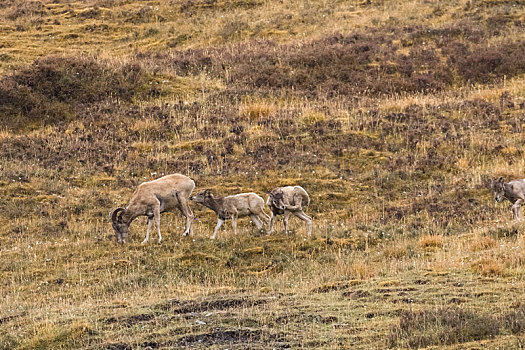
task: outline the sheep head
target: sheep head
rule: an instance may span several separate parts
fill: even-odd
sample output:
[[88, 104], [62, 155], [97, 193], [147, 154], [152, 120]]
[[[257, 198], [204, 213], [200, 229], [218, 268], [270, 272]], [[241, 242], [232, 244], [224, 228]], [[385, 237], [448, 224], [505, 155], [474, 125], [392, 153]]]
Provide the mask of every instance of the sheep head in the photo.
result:
[[129, 223], [123, 222], [122, 215], [127, 209], [121, 207], [112, 211], [110, 215], [110, 219], [118, 242], [124, 244], [128, 236], [129, 230]]
[[276, 214], [283, 214], [286, 207], [284, 201], [284, 194], [282, 190], [278, 189], [273, 189], [269, 194], [269, 206], [272, 211]]
[[213, 199], [213, 194], [212, 196], [211, 190], [208, 189], [206, 190], [195, 195], [196, 196], [191, 196], [190, 199], [191, 200], [201, 204], [206, 202], [210, 200], [208, 199]]
[[492, 180], [491, 186], [494, 197], [495, 200], [499, 202], [503, 200], [504, 199], [505, 191], [505, 184], [504, 180], [501, 176], [498, 180]]

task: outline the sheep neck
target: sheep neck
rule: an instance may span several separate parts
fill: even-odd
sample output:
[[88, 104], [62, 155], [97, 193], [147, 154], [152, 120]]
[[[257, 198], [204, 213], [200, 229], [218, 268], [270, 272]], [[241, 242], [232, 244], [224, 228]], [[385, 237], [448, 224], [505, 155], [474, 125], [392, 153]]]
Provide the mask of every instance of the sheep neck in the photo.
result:
[[512, 203], [514, 203], [519, 199], [514, 193], [511, 189], [509, 185], [506, 182], [503, 186], [504, 192], [504, 197], [509, 201]]
[[219, 198], [209, 197], [211, 198], [207, 198], [203, 203], [203, 205], [204, 205], [212, 210], [217, 213], [219, 213], [223, 208], [223, 206], [224, 198]]
[[123, 223], [128, 225], [139, 215], [135, 215], [133, 211], [128, 209], [127, 209], [121, 214], [122, 222]]

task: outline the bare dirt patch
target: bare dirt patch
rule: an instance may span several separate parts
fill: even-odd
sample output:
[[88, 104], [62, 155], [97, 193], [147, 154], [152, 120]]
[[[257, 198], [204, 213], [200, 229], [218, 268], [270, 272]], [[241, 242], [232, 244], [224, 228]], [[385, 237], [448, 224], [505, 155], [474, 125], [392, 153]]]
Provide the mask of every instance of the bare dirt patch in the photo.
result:
[[[181, 346], [188, 347], [192, 347], [196, 345], [203, 346], [215, 344], [245, 344], [251, 347], [256, 345], [257, 343], [270, 342], [284, 342], [285, 340], [284, 335], [277, 335], [268, 333], [261, 330], [251, 330], [247, 329], [231, 330], [220, 330], [194, 335], [190, 335], [179, 338], [178, 343]], [[290, 346], [284, 343], [279, 346], [279, 348], [289, 348]]]
[[175, 299], [171, 300], [166, 303], [159, 305], [160, 309], [169, 310], [176, 314], [182, 314], [215, 310], [221, 310], [235, 308], [243, 308], [252, 307], [267, 303], [268, 299], [254, 299], [244, 296], [243, 297], [233, 298], [223, 298], [215, 300], [201, 301], [193, 300], [195, 301], [182, 301]]

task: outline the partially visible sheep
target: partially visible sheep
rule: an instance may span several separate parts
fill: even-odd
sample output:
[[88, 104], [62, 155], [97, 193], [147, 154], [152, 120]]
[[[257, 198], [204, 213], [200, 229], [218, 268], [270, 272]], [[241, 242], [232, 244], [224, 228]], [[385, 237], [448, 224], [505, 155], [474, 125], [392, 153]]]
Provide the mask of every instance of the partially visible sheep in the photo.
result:
[[188, 204], [188, 199], [195, 186], [194, 181], [188, 177], [180, 174], [171, 174], [139, 185], [126, 208], [117, 208], [110, 213], [110, 218], [118, 243], [125, 243], [129, 232], [129, 227], [131, 223], [136, 217], [143, 216], [148, 216], [146, 237], [142, 243], [146, 243], [149, 239], [151, 227], [154, 219], [157, 227], [159, 243], [162, 239], [160, 228], [160, 214], [164, 212], [178, 210], [186, 217], [186, 227], [183, 236], [191, 233], [194, 216]]
[[190, 199], [211, 209], [218, 215], [218, 222], [210, 239], [215, 239], [217, 233], [223, 222], [229, 218], [231, 218], [234, 232], [236, 235], [237, 221], [237, 217], [242, 217], [249, 216], [257, 226], [258, 229], [262, 229], [263, 225], [268, 223], [269, 217], [264, 211], [264, 199], [254, 193], [245, 193], [223, 197], [214, 197], [210, 190], [206, 190], [190, 198]]
[[290, 214], [293, 214], [302, 220], [306, 222], [307, 229], [307, 233], [310, 237], [312, 229], [312, 219], [304, 213], [303, 209], [309, 205], [310, 201], [308, 193], [300, 186], [287, 186], [285, 187], [279, 187], [272, 190], [269, 194], [266, 204], [270, 207], [271, 213], [269, 228], [269, 234], [273, 233], [273, 227], [276, 215], [284, 214], [284, 220], [283, 218], [285, 234], [287, 232], [287, 227]]
[[499, 179], [491, 182], [491, 186], [495, 200], [499, 202], [506, 199], [513, 204], [512, 209], [514, 217], [517, 221], [521, 220], [520, 209], [521, 205], [525, 202], [525, 179], [521, 179], [510, 181], [507, 184], [501, 176]]

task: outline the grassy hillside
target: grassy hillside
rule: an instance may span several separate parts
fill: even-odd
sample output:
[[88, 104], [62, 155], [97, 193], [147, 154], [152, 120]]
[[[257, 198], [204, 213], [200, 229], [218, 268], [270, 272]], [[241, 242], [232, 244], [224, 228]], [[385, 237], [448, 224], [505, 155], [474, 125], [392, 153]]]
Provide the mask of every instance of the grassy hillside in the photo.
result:
[[[525, 343], [525, 262], [523, 224], [513, 222], [509, 204], [495, 204], [487, 186], [492, 177], [522, 178], [525, 171], [525, 3], [521, 1], [312, 1], [234, 0], [172, 1], [93, 0], [81, 2], [7, 0], [0, 3], [0, 348], [39, 349], [231, 348], [519, 348]], [[249, 220], [241, 218], [237, 237], [228, 222], [213, 242], [209, 239], [216, 220], [210, 211], [191, 204], [197, 218], [194, 237], [180, 238], [185, 222], [176, 214], [162, 214], [163, 242], [140, 245], [146, 230], [145, 217], [133, 222], [129, 245], [117, 247], [108, 217], [110, 210], [126, 203], [139, 183], [178, 171], [195, 179], [197, 191], [209, 188], [220, 194], [254, 191], [263, 195], [276, 186], [299, 183], [313, 198], [306, 212], [314, 218], [313, 237], [307, 237], [301, 221], [291, 218], [292, 234], [284, 235], [280, 220], [275, 235], [261, 235]]]

